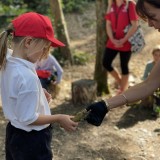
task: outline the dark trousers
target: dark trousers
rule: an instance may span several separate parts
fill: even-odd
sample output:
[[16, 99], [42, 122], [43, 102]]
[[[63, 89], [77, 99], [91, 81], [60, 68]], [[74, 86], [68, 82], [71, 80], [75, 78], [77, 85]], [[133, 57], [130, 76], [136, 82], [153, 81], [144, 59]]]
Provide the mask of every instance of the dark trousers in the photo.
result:
[[121, 70], [123, 75], [128, 75], [129, 73], [129, 66], [128, 68], [129, 61], [131, 57], [131, 51], [126, 51], [128, 52], [113, 50], [109, 48], [106, 48], [104, 54], [103, 61], [103, 65], [106, 70], [110, 72], [114, 70], [113, 66], [112, 65], [113, 60], [114, 60], [118, 53], [120, 54], [120, 62]]
[[15, 127], [10, 124], [12, 123], [8, 123], [6, 130], [6, 160], [52, 160], [51, 142], [52, 138], [52, 127], [50, 126], [40, 131], [33, 131], [27, 132], [23, 130], [15, 128]]
[[39, 78], [43, 89], [44, 87], [47, 91], [48, 89], [48, 87], [50, 83], [50, 80], [47, 78]]

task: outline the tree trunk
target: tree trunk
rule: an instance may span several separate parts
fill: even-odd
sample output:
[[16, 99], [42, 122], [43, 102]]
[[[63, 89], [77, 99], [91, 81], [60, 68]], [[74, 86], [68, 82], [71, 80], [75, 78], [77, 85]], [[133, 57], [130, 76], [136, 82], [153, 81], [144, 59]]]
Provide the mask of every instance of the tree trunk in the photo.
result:
[[58, 49], [64, 60], [68, 62], [70, 64], [74, 63], [73, 62], [73, 60], [70, 47], [70, 41], [68, 33], [67, 27], [63, 13], [61, 4], [61, 0], [50, 0], [51, 12], [53, 14], [54, 20], [54, 24], [56, 31], [57, 36], [59, 40], [63, 42], [63, 43], [67, 46], [63, 47], [58, 48]]
[[97, 95], [101, 96], [103, 93], [108, 94], [109, 92], [107, 80], [107, 73], [102, 64], [102, 60], [105, 47], [106, 39], [107, 39], [106, 34], [106, 26], [104, 17], [106, 12], [107, 6], [107, 0], [96, 0], [96, 8], [97, 26], [97, 31], [96, 46], [97, 50], [96, 59], [95, 70], [94, 74], [94, 78], [97, 82]]
[[85, 104], [83, 105], [87, 104], [86, 105], [91, 103], [92, 102], [97, 98], [96, 93], [97, 89], [97, 85], [96, 81], [87, 79], [81, 79], [83, 80], [79, 80], [72, 83], [72, 100], [73, 104]]

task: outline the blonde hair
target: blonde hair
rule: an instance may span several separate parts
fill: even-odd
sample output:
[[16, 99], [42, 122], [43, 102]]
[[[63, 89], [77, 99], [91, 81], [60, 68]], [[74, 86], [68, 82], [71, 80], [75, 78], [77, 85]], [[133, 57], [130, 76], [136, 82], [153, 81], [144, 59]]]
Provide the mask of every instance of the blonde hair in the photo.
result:
[[[0, 70], [4, 69], [6, 64], [6, 59], [8, 44], [8, 38], [10, 34], [10, 33], [14, 32], [14, 28], [12, 24], [10, 24], [5, 31], [3, 31], [0, 35]], [[44, 53], [43, 54], [40, 58], [41, 59], [46, 58], [48, 56], [49, 52], [50, 44], [51, 42], [45, 39], [41, 38], [34, 38], [33, 36], [34, 41], [37, 43], [37, 47], [39, 43], [39, 45], [41, 49], [45, 49]], [[27, 36], [21, 37], [14, 37], [14, 35], [12, 41], [15, 43], [19, 43], [19, 46], [22, 46], [23, 42]], [[46, 46], [48, 47], [45, 47]]]
[[152, 51], [153, 56], [155, 52], [160, 51], [160, 45], [158, 45], [154, 47]]
[[14, 31], [14, 28], [12, 24], [10, 24], [5, 31], [3, 31], [0, 35], [0, 70], [2, 70], [5, 66], [6, 62], [6, 58], [8, 43], [8, 37], [10, 34], [10, 33]]

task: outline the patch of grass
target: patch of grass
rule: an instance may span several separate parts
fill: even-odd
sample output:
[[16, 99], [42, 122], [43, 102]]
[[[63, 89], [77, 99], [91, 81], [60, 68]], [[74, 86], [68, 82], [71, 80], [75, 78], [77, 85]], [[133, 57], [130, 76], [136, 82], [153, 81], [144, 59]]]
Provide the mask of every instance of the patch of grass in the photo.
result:
[[75, 65], [85, 65], [92, 59], [94, 58], [89, 54], [84, 52], [76, 52], [73, 56], [73, 60]]

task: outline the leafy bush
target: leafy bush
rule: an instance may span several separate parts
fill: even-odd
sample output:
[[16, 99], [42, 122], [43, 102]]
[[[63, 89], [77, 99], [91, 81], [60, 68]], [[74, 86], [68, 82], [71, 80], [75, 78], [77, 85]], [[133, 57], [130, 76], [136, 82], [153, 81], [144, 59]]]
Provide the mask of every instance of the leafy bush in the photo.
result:
[[[0, 3], [0, 28], [3, 28], [7, 26], [9, 21], [11, 20], [18, 15], [24, 13], [24, 12], [33, 11], [43, 14], [48, 15], [50, 14], [50, 6], [49, 1], [43, 0], [1, 0]], [[62, 0], [62, 5], [65, 12], [82, 12], [86, 5], [89, 4], [90, 1], [96, 1], [94, 0]]]
[[2, 28], [6, 27], [11, 20], [18, 15], [22, 14], [22, 13], [30, 11], [34, 11], [43, 14], [48, 14], [50, 8], [49, 6], [49, 2], [45, 0], [1, 0], [0, 3], [0, 28]]
[[73, 60], [75, 65], [84, 65], [89, 61], [89, 57], [88, 54], [80, 52], [81, 53], [77, 53], [73, 55]]
[[18, 15], [27, 11], [26, 9], [26, 5], [17, 0], [18, 1], [13, 1], [13, 2], [6, 0], [7, 1], [1, 0], [0, 5], [0, 28], [5, 28], [12, 19]]
[[64, 12], [78, 12], [76, 13], [82, 12], [84, 8], [88, 3], [88, 2], [92, 1], [96, 1], [94, 0], [63, 0], [63, 8]]
[[61, 66], [65, 66], [65, 62], [66, 63], [64, 58], [63, 57], [60, 52], [60, 49], [58, 48], [54, 48], [53, 52], [52, 50], [52, 55], [54, 56]]
[[[90, 55], [84, 52], [77, 52], [73, 54], [73, 61], [74, 65], [86, 65], [87, 62], [90, 62], [88, 61], [94, 58]], [[60, 64], [61, 66], [65, 66], [67, 65], [67, 61], [65, 61], [65, 60], [60, 53], [59, 48], [55, 48], [53, 52], [52, 53], [52, 54], [57, 60]]]
[[28, 10], [35, 11], [42, 14], [48, 14], [48, 10], [50, 9], [49, 1], [43, 0], [23, 0], [26, 5], [27, 3], [27, 6]]

